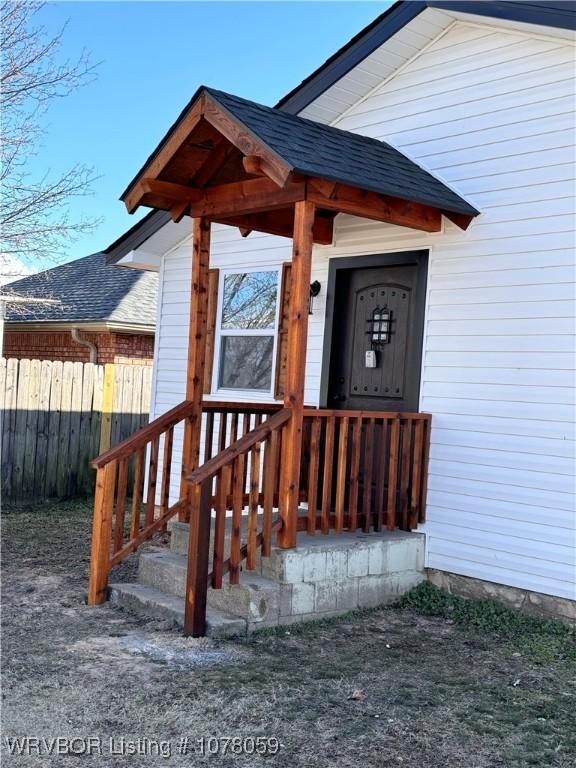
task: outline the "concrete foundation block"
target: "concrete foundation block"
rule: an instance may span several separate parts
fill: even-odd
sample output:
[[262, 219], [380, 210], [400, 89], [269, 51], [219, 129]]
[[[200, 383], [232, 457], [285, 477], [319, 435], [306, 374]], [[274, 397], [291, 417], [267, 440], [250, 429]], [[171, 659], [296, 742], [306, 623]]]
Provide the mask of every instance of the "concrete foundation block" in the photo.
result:
[[315, 583], [315, 595], [314, 610], [318, 613], [337, 610], [337, 602], [339, 587], [340, 583], [326, 580]]
[[291, 610], [291, 615], [296, 615], [312, 613], [315, 608], [315, 587], [313, 583], [303, 582], [291, 585], [292, 589]]
[[375, 545], [369, 547], [368, 575], [380, 575], [385, 573], [388, 568], [388, 544], [384, 542], [380, 541]]
[[357, 546], [348, 550], [347, 576], [352, 578], [364, 576], [368, 574], [369, 564], [369, 547], [363, 546]]
[[303, 580], [306, 582], [316, 582], [326, 579], [327, 559], [327, 553], [322, 551], [309, 550], [303, 554]]
[[345, 612], [356, 609], [358, 606], [359, 592], [359, 579], [355, 578], [353, 579], [349, 579], [339, 582], [337, 592], [336, 606], [339, 611]]
[[277, 623], [280, 608], [279, 603], [279, 585], [255, 574], [244, 573], [241, 584], [234, 585], [224, 582], [221, 589], [208, 589], [207, 601], [209, 606], [241, 618], [250, 623], [264, 623], [268, 625]]
[[290, 616], [292, 612], [292, 602], [293, 584], [279, 584], [279, 594], [278, 598], [279, 612], [279, 616]]
[[326, 580], [339, 580], [345, 578], [347, 575], [347, 552], [340, 549], [336, 550], [327, 551], [326, 556]]
[[302, 581], [304, 577], [303, 568], [304, 559], [303, 553], [297, 550], [284, 550], [279, 549], [273, 549], [270, 558], [262, 558], [262, 562], [261, 571], [263, 576], [279, 582], [290, 583], [294, 583]]
[[387, 603], [386, 586], [386, 577], [379, 575], [368, 575], [358, 579], [358, 607], [363, 608], [372, 608]]
[[391, 573], [412, 570], [423, 570], [424, 566], [425, 544], [425, 538], [423, 534], [403, 532], [396, 532], [390, 540], [389, 545], [388, 566], [387, 571]]

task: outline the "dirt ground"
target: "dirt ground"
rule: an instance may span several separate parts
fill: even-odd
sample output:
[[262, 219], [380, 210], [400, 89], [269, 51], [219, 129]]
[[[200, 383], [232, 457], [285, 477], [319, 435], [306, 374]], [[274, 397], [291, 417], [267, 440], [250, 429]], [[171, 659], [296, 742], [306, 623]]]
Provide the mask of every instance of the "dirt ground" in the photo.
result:
[[[157, 621], [145, 621], [109, 607], [91, 608], [84, 605], [90, 525], [90, 508], [78, 502], [5, 511], [2, 525], [3, 574], [2, 609], [3, 716], [2, 753], [4, 766], [196, 766], [369, 767], [402, 766], [406, 768], [509, 768], [576, 765], [575, 711], [576, 703], [576, 670], [571, 662], [538, 663], [524, 654], [501, 646], [494, 638], [400, 608], [385, 609], [324, 624], [228, 642], [184, 640], [177, 630]], [[9, 755], [17, 749], [12, 737], [60, 737], [101, 738], [91, 743], [95, 755], [46, 755], [50, 741], [37, 747], [45, 754]], [[37, 752], [33, 742], [20, 742], [23, 752]], [[114, 578], [131, 578], [132, 563]], [[278, 743], [278, 754], [247, 754], [264, 748], [273, 753]], [[69, 742], [78, 752], [86, 742]], [[202, 746], [219, 754], [201, 755]]]

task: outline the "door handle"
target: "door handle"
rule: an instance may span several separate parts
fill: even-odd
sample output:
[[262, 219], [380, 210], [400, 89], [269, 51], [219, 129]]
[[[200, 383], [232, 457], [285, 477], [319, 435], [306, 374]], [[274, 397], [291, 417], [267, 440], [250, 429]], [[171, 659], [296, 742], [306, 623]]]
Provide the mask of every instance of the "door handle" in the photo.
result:
[[346, 398], [346, 396], [341, 394], [339, 395], [334, 395], [331, 399], [335, 402], [340, 402], [345, 400]]

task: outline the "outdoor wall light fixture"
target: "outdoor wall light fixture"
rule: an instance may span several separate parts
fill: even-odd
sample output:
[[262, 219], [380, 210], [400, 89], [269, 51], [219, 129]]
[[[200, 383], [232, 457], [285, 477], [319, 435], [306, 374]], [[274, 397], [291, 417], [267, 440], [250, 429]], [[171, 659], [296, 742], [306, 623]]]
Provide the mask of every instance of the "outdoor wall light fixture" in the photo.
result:
[[319, 295], [321, 289], [321, 285], [319, 281], [315, 279], [315, 281], [311, 283], [310, 288], [309, 311], [309, 315], [313, 314], [313, 299]]

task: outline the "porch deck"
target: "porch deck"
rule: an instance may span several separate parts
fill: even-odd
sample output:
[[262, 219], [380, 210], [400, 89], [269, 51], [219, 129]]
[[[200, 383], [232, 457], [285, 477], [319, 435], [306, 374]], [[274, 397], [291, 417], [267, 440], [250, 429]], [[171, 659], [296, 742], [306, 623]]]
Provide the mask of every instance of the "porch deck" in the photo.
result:
[[[106, 600], [109, 571], [165, 527], [171, 518], [193, 523], [188, 545], [187, 584], [195, 588], [195, 596], [203, 595], [202, 617], [205, 626], [207, 589], [222, 589], [225, 577], [231, 585], [239, 584], [241, 570], [255, 572], [262, 557], [270, 557], [276, 533], [282, 524], [279, 514], [282, 443], [289, 411], [276, 405], [204, 402], [202, 414], [199, 467], [184, 478], [180, 498], [170, 504], [174, 432], [192, 417], [192, 403], [184, 402], [96, 460], [97, 478], [89, 599], [92, 605]], [[345, 411], [304, 408], [301, 469], [298, 494], [300, 502], [294, 527], [307, 535], [411, 530], [424, 520], [431, 416], [423, 414]]]

